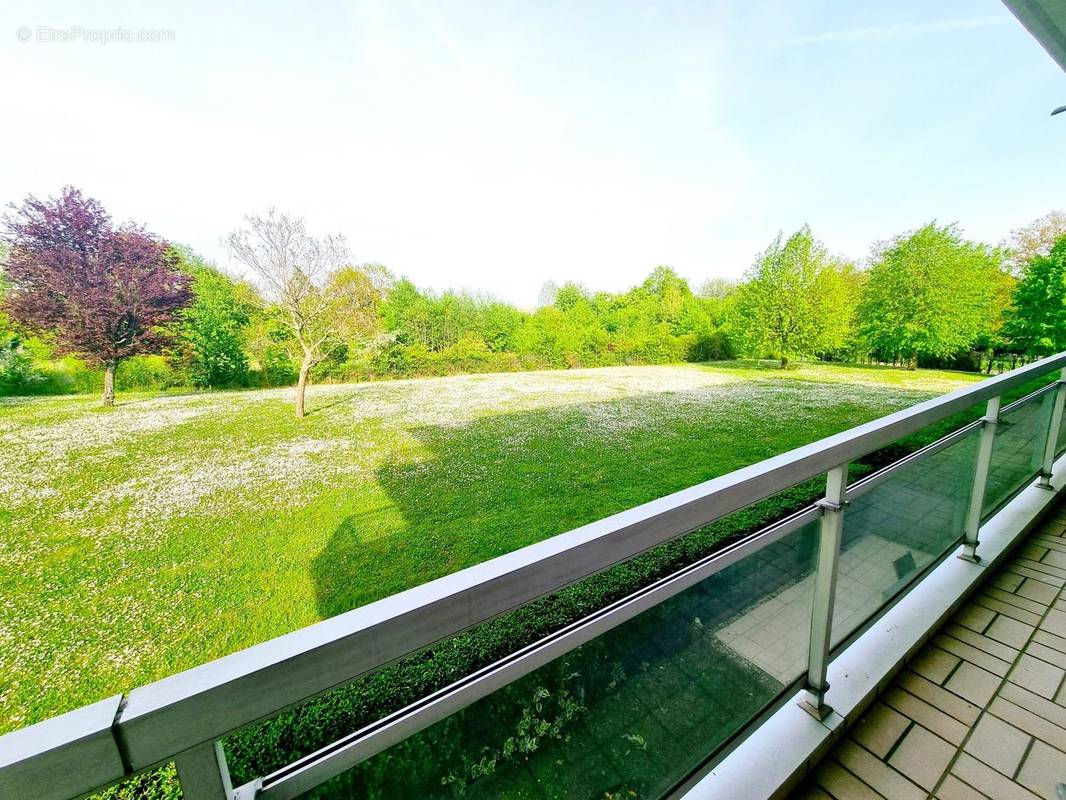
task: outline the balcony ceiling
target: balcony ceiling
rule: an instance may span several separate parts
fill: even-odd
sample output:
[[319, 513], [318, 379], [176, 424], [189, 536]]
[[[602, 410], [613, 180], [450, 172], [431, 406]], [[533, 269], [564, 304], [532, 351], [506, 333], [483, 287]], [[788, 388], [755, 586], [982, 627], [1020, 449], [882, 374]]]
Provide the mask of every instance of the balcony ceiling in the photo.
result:
[[1066, 71], [1066, 2], [1062, 0], [1004, 0], [1005, 4], [1059, 65]]

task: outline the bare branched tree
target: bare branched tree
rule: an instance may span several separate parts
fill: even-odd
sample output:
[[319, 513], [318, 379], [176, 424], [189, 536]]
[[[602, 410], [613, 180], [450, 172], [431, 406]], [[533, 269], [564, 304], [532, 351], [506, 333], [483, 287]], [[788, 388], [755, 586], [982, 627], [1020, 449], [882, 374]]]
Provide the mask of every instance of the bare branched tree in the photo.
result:
[[1066, 234], [1066, 213], [1060, 210], [1050, 212], [1027, 225], [1011, 231], [1010, 235], [1000, 246], [1006, 250], [1008, 257], [1008, 265], [1016, 275], [1021, 275], [1026, 265], [1035, 258], [1048, 255], [1057, 240]]
[[232, 257], [252, 271], [266, 300], [273, 304], [282, 321], [292, 333], [293, 358], [300, 364], [295, 407], [296, 416], [302, 418], [305, 412], [305, 390], [310, 370], [346, 342], [371, 339], [377, 326], [377, 303], [381, 295], [381, 287], [372, 274], [350, 266], [349, 251], [342, 235], [334, 235], [318, 238], [309, 235], [303, 219], [291, 217], [272, 208], [265, 216], [246, 216], [244, 226], [228, 236], [226, 242]]

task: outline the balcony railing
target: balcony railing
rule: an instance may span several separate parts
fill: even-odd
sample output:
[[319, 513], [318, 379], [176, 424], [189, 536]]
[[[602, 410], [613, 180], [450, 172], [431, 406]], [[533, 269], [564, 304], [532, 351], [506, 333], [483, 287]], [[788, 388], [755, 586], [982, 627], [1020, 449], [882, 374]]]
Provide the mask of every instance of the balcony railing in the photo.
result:
[[[1065, 352], [788, 452], [168, 678], [0, 737], [0, 797], [51, 800], [80, 796], [173, 760], [187, 800], [219, 800], [316, 796], [389, 796], [391, 779], [399, 796], [423, 796], [417, 782], [447, 795], [459, 782], [470, 796], [624, 795], [638, 784], [640, 796], [668, 795], [798, 688], [806, 688], [803, 706], [815, 716], [825, 715], [828, 663], [915, 582], [956, 549], [961, 558], [978, 559], [980, 525], [1033, 480], [1047, 487], [1055, 459], [1066, 447], [1062, 417], [1066, 391], [1061, 378], [1002, 408], [1002, 396], [1066, 366]], [[826, 476], [824, 499], [272, 774], [233, 789], [221, 741], [227, 735], [771, 496], [817, 476]], [[984, 402], [984, 417], [849, 485], [849, 463]], [[422, 767], [390, 777], [400, 763]]]

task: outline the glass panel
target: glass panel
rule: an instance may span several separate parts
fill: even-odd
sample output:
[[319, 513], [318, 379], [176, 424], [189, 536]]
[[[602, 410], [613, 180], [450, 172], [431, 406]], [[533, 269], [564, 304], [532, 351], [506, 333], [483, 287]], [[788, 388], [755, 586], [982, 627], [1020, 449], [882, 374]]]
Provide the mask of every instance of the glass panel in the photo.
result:
[[1039, 473], [1050, 422], [1054, 392], [1046, 392], [1040, 396], [1028, 401], [1001, 415], [996, 431], [983, 507], [983, 518], [986, 519], [994, 513], [1018, 491], [1032, 481]]
[[555, 661], [329, 781], [305, 796], [319, 798], [510, 798], [647, 798], [663, 795], [804, 673], [808, 654], [813, 576], [819, 527], [816, 520]]
[[961, 538], [971, 494], [979, 430], [974, 430], [945, 449], [898, 469], [882, 483], [852, 501], [844, 513], [844, 527], [834, 610], [832, 642], [835, 646], [874, 616], [922, 570], [938, 559]]

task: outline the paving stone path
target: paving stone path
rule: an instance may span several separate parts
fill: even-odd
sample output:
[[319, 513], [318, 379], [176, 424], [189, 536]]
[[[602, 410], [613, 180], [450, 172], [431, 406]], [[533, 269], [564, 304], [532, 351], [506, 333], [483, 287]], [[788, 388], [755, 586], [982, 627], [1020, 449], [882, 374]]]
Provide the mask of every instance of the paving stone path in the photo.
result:
[[940, 800], [1066, 800], [1066, 592], [1066, 504], [1060, 504], [1001, 568], [907, 666], [888, 689], [816, 769], [810, 781], [793, 795], [794, 800], [860, 799], [917, 800], [934, 797]]

